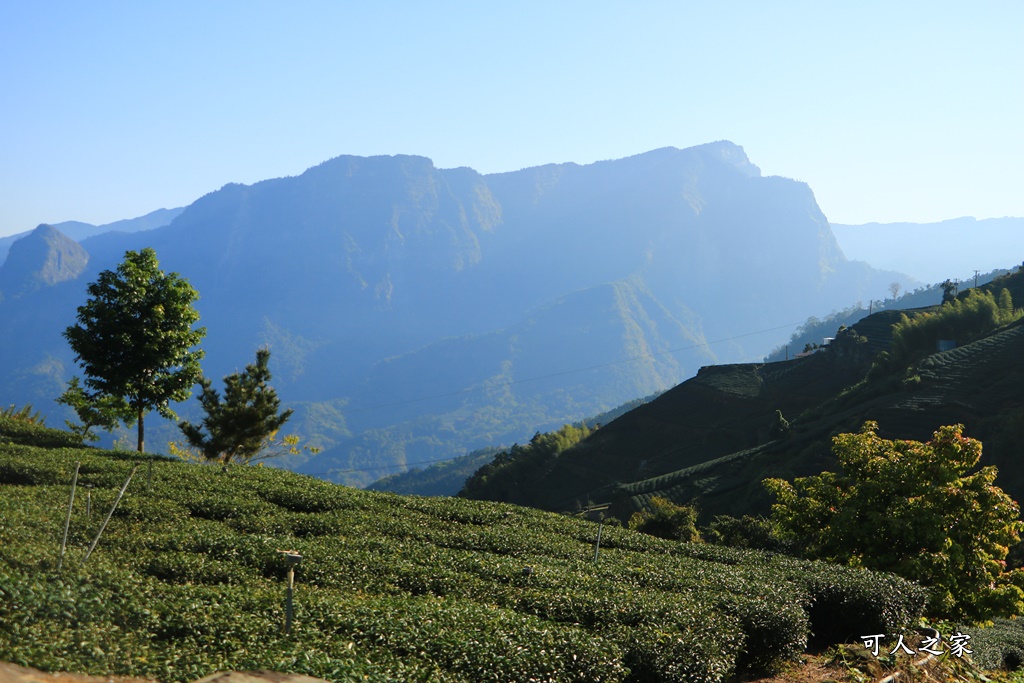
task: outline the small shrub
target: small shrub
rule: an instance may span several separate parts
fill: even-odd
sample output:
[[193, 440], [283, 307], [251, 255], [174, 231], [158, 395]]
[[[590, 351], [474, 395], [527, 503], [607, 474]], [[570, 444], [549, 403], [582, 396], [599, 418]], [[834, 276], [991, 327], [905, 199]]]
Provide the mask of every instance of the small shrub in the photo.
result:
[[696, 526], [697, 513], [695, 509], [689, 506], [679, 506], [666, 499], [656, 496], [651, 499], [651, 509], [634, 513], [627, 524], [630, 529], [661, 538], [687, 542], [700, 542], [700, 536]]
[[717, 515], [703, 533], [703, 537], [707, 543], [738, 548], [747, 548], [765, 550], [776, 552], [785, 552], [791, 549], [791, 544], [781, 537], [769, 519], [747, 515], [741, 518], [737, 518], [726, 515]]

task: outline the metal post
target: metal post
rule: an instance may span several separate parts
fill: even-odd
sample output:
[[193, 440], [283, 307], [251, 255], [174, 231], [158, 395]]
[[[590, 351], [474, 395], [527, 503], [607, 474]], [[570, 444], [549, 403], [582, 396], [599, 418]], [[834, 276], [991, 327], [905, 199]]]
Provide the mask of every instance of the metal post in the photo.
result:
[[303, 558], [297, 551], [287, 551], [279, 550], [288, 564], [288, 580], [286, 596], [285, 613], [285, 622], [284, 631], [285, 635], [290, 635], [292, 626], [294, 610], [293, 605], [294, 577], [295, 567], [300, 563]]
[[[594, 557], [594, 562], [597, 563], [599, 558], [599, 552], [603, 526], [603, 519], [611, 504], [600, 504], [598, 505], [592, 505], [582, 509], [577, 514], [584, 515], [592, 521], [597, 521], [599, 526], [595, 544]], [[644, 466], [642, 462], [638, 470]]]
[[114, 502], [114, 503], [99, 530], [96, 536], [90, 545], [84, 558], [82, 564], [85, 564], [96, 546], [104, 530], [130, 482], [138, 468], [137, 464], [131, 471]]
[[90, 484], [84, 484], [83, 487], [86, 488], [87, 494], [87, 511], [86, 509], [87, 518], [91, 520], [91, 488], [94, 486]]
[[65, 551], [75, 494], [76, 487], [80, 466], [80, 462], [76, 462], [76, 467], [71, 486], [71, 491], [60, 551], [60, 554], [57, 567], [57, 571], [61, 571]]
[[285, 633], [290, 635], [293, 616], [293, 602], [294, 580], [294, 565], [289, 566], [287, 594], [286, 601], [286, 620]]

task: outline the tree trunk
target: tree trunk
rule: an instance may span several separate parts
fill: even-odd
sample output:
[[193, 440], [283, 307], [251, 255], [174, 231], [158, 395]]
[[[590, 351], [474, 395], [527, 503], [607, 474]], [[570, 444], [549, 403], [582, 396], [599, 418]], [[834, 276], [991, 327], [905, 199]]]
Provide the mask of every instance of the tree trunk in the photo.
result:
[[141, 407], [138, 410], [138, 438], [137, 449], [140, 453], [144, 451], [144, 425], [143, 421], [144, 413]]

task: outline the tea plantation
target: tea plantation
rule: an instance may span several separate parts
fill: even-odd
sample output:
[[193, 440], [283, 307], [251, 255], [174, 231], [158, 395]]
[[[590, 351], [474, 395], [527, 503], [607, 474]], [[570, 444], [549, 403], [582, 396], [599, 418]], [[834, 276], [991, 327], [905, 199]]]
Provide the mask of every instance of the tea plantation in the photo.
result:
[[[79, 447], [70, 434], [0, 417], [0, 660], [39, 668], [186, 682], [219, 670], [273, 669], [304, 673], [337, 681], [538, 681], [577, 682], [720, 681], [767, 672], [802, 653], [809, 643], [855, 641], [863, 634], [899, 632], [915, 624], [925, 604], [924, 589], [898, 578], [759, 552], [663, 541], [615, 527], [603, 528], [599, 561], [594, 562], [596, 523], [524, 508], [452, 498], [426, 499], [352, 489], [270, 468], [234, 467], [229, 470], [156, 459], [149, 478], [149, 457]], [[278, 551], [288, 549], [304, 556], [296, 574], [294, 626], [290, 635], [283, 634], [286, 567]], [[87, 563], [82, 559], [133, 466], [139, 468]], [[75, 463], [81, 463], [62, 571], [57, 566]]]

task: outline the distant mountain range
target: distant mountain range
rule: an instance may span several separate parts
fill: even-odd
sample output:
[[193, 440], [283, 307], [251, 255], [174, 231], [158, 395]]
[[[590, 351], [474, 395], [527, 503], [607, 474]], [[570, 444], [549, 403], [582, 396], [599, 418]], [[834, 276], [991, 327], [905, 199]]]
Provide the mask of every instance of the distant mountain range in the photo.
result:
[[922, 282], [935, 283], [949, 279], [973, 283], [972, 277], [976, 271], [984, 273], [998, 268], [1010, 268], [1024, 260], [1024, 218], [1005, 217], [978, 220], [970, 216], [933, 223], [900, 223], [852, 225], [832, 224], [832, 229], [843, 252], [850, 259], [864, 261], [876, 268], [898, 270]]
[[[53, 224], [52, 226], [74, 241], [80, 241], [89, 237], [109, 232], [136, 232], [150, 230], [167, 225], [183, 211], [184, 207], [173, 209], [160, 209], [137, 218], [121, 220], [99, 226], [76, 221], [70, 221]], [[33, 231], [25, 231], [16, 234], [0, 237], [0, 265], [4, 262], [13, 243], [29, 234]]]
[[[707, 364], [757, 359], [787, 338], [798, 322], [859, 300], [882, 297], [891, 281], [910, 279], [845, 258], [808, 185], [780, 177], [764, 177], [736, 144], [719, 142], [683, 150], [669, 148], [591, 165], [559, 164], [485, 176], [467, 168], [438, 169], [425, 157], [338, 157], [293, 177], [222, 187], [181, 210], [168, 224], [137, 232], [110, 231], [81, 239], [79, 253], [51, 227], [41, 227], [13, 244], [0, 270], [0, 394], [5, 404], [30, 402], [56, 419], [61, 414], [52, 403], [76, 368], [61, 334], [85, 299], [85, 285], [119, 262], [126, 250], [155, 247], [163, 268], [181, 273], [201, 292], [198, 307], [207, 330], [205, 372], [215, 380], [251, 361], [259, 344], [271, 346], [275, 387], [297, 414], [289, 426], [326, 448], [317, 457], [285, 465], [346, 483], [364, 484], [413, 464], [527, 438], [532, 433], [586, 417], [675, 385]], [[173, 427], [146, 424], [152, 445], [180, 437]], [[183, 415], [195, 415], [195, 400], [182, 406]]]

